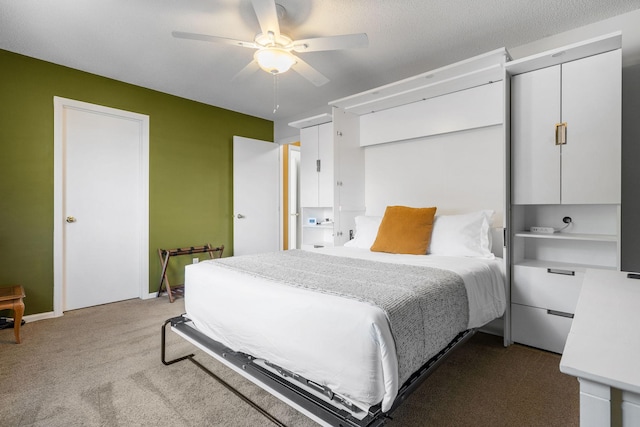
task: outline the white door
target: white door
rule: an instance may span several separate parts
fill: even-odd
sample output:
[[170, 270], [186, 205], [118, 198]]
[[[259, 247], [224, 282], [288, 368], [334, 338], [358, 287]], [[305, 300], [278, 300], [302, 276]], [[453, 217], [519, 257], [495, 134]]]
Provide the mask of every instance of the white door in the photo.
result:
[[75, 309], [144, 296], [148, 291], [148, 116], [64, 99], [56, 98], [56, 227], [57, 277], [62, 286], [62, 311]]
[[288, 178], [289, 176], [288, 189], [289, 192], [288, 197], [289, 219], [288, 224], [288, 249], [297, 249], [301, 248], [300, 231], [301, 218], [299, 202], [299, 190], [300, 152], [300, 148], [291, 144], [287, 145], [289, 163]]
[[234, 136], [233, 143], [233, 174], [234, 256], [277, 251], [280, 247], [280, 146], [276, 143]]

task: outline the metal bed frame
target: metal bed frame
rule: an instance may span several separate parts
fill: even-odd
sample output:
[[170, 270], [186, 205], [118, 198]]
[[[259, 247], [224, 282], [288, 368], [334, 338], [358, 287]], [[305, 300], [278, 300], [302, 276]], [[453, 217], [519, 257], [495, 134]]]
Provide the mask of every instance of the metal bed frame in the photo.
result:
[[284, 424], [194, 359], [195, 355], [190, 354], [166, 361], [166, 327], [170, 324], [173, 331], [219, 361], [321, 425], [345, 427], [381, 427], [390, 419], [390, 415], [443, 361], [450, 352], [468, 340], [475, 332], [475, 328], [460, 333], [443, 349], [426, 363], [401, 386], [391, 409], [386, 413], [381, 411], [380, 404], [373, 407], [366, 412], [356, 407], [350, 402], [323, 386], [308, 380], [294, 373], [247, 354], [231, 350], [220, 343], [210, 338], [190, 325], [190, 321], [185, 314], [166, 320], [162, 326], [161, 339], [161, 360], [164, 365], [170, 365], [185, 360], [189, 360], [237, 396], [250, 405], [277, 426], [286, 427]]

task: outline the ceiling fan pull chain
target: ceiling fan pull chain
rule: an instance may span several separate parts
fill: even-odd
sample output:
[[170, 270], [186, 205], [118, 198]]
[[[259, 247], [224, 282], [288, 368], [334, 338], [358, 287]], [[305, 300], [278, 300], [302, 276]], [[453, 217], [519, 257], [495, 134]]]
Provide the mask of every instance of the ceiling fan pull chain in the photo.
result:
[[278, 101], [277, 98], [278, 75], [279, 74], [275, 73], [273, 74], [274, 80], [274, 95], [273, 93], [274, 101], [274, 105], [273, 114], [275, 114], [279, 107]]

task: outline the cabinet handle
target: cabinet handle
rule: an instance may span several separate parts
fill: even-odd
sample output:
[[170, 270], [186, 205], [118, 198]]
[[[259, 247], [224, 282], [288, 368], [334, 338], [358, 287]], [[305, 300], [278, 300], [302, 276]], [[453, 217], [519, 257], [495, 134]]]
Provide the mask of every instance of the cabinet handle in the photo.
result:
[[574, 319], [574, 314], [564, 312], [553, 310], [547, 310], [547, 314], [562, 317]]
[[558, 274], [562, 275], [575, 276], [575, 271], [558, 269], [548, 268], [547, 267], [547, 272], [551, 274]]
[[321, 172], [321, 160], [319, 159], [317, 159], [316, 164], [317, 168], [317, 172]]
[[567, 143], [566, 138], [567, 123], [563, 122], [555, 125], [555, 144], [558, 145], [564, 145]]

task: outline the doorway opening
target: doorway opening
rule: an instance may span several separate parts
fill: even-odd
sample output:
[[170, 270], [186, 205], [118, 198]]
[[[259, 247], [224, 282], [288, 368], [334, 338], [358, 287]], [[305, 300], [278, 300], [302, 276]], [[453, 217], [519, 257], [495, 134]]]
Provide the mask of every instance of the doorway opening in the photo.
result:
[[283, 248], [284, 250], [301, 248], [301, 230], [300, 207], [299, 201], [300, 193], [300, 142], [297, 142], [289, 144], [283, 145], [283, 191], [284, 195], [283, 200], [283, 215], [282, 219], [283, 223]]

